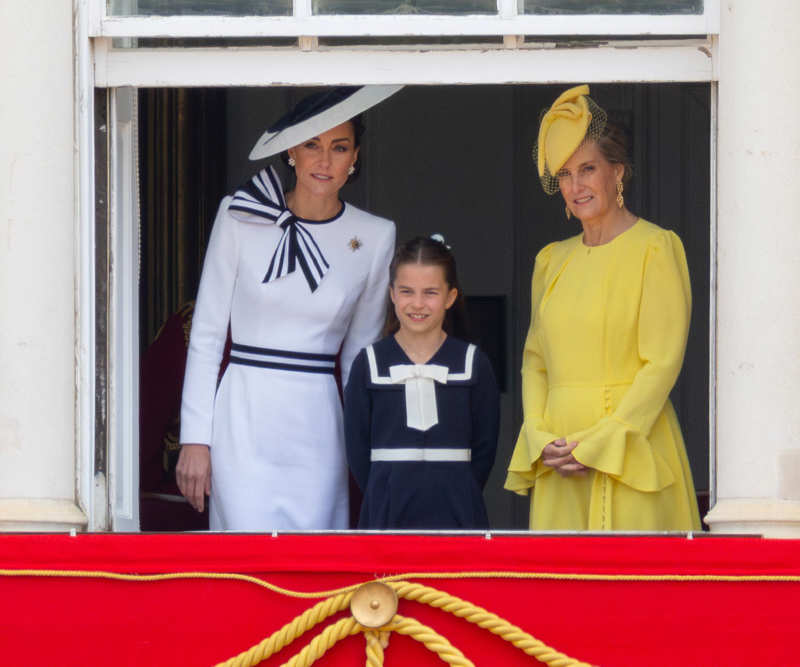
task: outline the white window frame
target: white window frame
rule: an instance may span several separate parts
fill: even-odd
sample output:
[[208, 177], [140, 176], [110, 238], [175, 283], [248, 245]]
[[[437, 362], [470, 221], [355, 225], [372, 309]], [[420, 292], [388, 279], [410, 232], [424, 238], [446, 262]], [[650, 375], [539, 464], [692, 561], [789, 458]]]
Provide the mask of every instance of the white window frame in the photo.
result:
[[716, 35], [719, 31], [719, 0], [705, 0], [703, 14], [648, 15], [644, 14], [531, 15], [518, 13], [517, 0], [497, 0], [497, 13], [476, 15], [312, 15], [311, 0], [295, 0], [292, 16], [107, 16], [105, 0], [91, 0], [93, 9], [90, 33], [92, 37], [256, 37], [411, 36], [567, 35], [597, 35], [616, 36], [647, 35]]
[[[692, 31], [705, 37], [686, 39], [610, 42], [598, 45], [554, 43], [529, 45], [513, 39], [496, 48], [464, 45], [444, 47], [359, 47], [320, 49], [282, 48], [112, 49], [111, 37], [168, 36], [172, 37], [353, 34], [357, 23], [361, 34], [380, 29], [380, 35], [404, 34], [413, 28], [417, 34], [431, 34], [431, 28], [405, 17], [383, 17], [375, 23], [360, 17], [345, 30], [346, 18], [294, 16], [288, 21], [249, 18], [209, 21], [203, 17], [105, 18], [103, 0], [77, 0], [76, 55], [76, 120], [82, 210], [78, 226], [81, 274], [77, 283], [81, 306], [78, 360], [80, 462], [77, 480], [83, 506], [90, 518], [90, 529], [138, 530], [138, 265], [139, 257], [136, 183], [135, 104], [118, 90], [124, 87], [318, 85], [389, 83], [445, 85], [582, 82], [711, 82], [711, 282], [709, 379], [710, 485], [712, 506], [716, 491], [716, 338], [716, 148], [717, 114], [716, 104], [718, 0], [706, 0], [706, 13], [692, 24]], [[109, 378], [109, 479], [101, 489], [92, 475], [94, 406], [94, 160], [92, 95], [95, 87], [114, 88], [110, 113], [109, 193], [112, 236], [111, 251]], [[465, 17], [425, 18], [427, 26], [436, 25], [435, 34], [485, 35], [489, 26], [502, 35], [525, 34], [524, 26], [563, 33], [566, 24], [510, 15], [507, 19]], [[616, 36], [634, 29], [655, 35], [656, 28], [674, 36], [685, 17], [614, 17]], [[592, 16], [591, 35], [610, 29], [604, 17]], [[589, 27], [569, 16], [569, 34], [580, 34]], [[516, 5], [514, 1], [500, 0], [501, 13]], [[500, 19], [515, 30], [499, 30]], [[311, 0], [303, 0], [309, 12]]]

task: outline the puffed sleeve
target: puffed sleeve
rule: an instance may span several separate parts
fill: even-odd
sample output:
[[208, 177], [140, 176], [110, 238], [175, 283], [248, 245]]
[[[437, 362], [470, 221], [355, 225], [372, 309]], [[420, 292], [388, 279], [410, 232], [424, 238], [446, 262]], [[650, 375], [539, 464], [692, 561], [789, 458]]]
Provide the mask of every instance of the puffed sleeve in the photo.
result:
[[353, 315], [342, 345], [341, 355], [342, 381], [346, 385], [353, 360], [358, 352], [366, 346], [375, 342], [380, 336], [386, 314], [386, 303], [388, 298], [389, 266], [394, 253], [395, 241], [395, 225], [382, 219], [381, 235], [376, 235], [376, 247], [373, 252], [371, 266], [366, 284], [356, 304]]
[[344, 425], [347, 461], [355, 479], [361, 490], [365, 491], [370, 472], [371, 432], [371, 403], [367, 383], [367, 366], [365, 350], [362, 350], [354, 360], [349, 378], [345, 388], [344, 397]]
[[230, 317], [232, 298], [238, 267], [238, 249], [237, 222], [226, 212], [231, 197], [226, 197], [221, 203], [213, 227], [205, 257], [192, 323], [182, 398], [180, 443], [211, 444], [214, 401], [220, 365], [225, 345]]
[[681, 369], [687, 341], [691, 309], [691, 295], [688, 268], [682, 242], [672, 231], [660, 230], [654, 241], [646, 248], [638, 322], [638, 354], [643, 364], [614, 412], [587, 429], [567, 435], [567, 440], [580, 443], [573, 452], [575, 459], [587, 466], [599, 470], [640, 491], [656, 491], [673, 484], [674, 476], [667, 464], [653, 450], [647, 438], [655, 421], [662, 411]]
[[534, 467], [544, 447], [559, 436], [547, 431], [544, 421], [544, 409], [547, 401], [548, 385], [547, 371], [541, 344], [541, 336], [537, 314], [546, 289], [553, 249], [556, 243], [543, 247], [536, 257], [532, 281], [531, 322], [523, 351], [522, 382], [523, 424], [512, 455], [505, 484], [506, 489], [525, 495], [534, 484], [536, 476]]
[[481, 489], [485, 486], [495, 460], [499, 428], [499, 393], [495, 377], [490, 362], [483, 352], [479, 351], [474, 362], [477, 366], [477, 381], [471, 388], [472, 440], [471, 464], [473, 473]]

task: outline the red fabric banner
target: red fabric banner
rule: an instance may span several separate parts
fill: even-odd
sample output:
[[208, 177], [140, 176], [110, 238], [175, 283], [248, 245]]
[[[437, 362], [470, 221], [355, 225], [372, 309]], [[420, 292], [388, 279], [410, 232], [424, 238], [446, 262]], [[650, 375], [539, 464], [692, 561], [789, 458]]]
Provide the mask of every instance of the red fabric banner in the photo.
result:
[[[361, 535], [244, 535], [240, 534], [128, 535], [0, 535], [0, 654], [7, 665], [214, 665], [253, 646], [324, 598], [293, 598], [244, 581], [197, 579], [145, 582], [57, 576], [8, 576], [18, 570], [98, 571], [135, 574], [203, 572], [247, 574], [294, 591], [325, 591], [393, 575], [402, 575], [485, 608], [570, 657], [596, 665], [787, 665], [799, 663], [794, 641], [800, 617], [800, 541], [708, 536], [589, 537], [519, 535], [497, 536]], [[444, 611], [403, 599], [397, 612], [434, 628], [477, 665], [528, 665], [541, 663], [490, 633]], [[438, 657], [409, 637], [392, 635], [385, 659], [385, 665], [442, 665]], [[360, 634], [340, 641], [320, 660], [324, 666], [365, 664], [364, 637]], [[344, 611], [307, 632], [262, 666], [280, 665], [297, 653], [329, 624], [348, 614]]]

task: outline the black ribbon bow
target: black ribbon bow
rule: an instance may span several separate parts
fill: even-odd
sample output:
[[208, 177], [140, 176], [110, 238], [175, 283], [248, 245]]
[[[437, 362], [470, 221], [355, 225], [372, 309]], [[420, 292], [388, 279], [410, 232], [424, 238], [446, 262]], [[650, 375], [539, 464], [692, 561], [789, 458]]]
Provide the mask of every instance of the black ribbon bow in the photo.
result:
[[283, 231], [262, 283], [267, 283], [294, 272], [299, 264], [312, 293], [318, 288], [320, 282], [330, 267], [317, 243], [310, 232], [287, 207], [280, 181], [274, 168], [270, 167], [255, 174], [251, 180], [236, 191], [228, 208], [237, 219], [250, 222], [265, 222], [278, 225]]

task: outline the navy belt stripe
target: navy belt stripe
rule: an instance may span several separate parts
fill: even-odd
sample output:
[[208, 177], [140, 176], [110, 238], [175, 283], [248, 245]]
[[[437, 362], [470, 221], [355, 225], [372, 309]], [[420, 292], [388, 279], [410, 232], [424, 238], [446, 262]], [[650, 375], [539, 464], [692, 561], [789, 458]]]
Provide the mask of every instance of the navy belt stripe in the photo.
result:
[[258, 347], [234, 343], [232, 343], [231, 350], [241, 352], [288, 358], [293, 359], [335, 362], [336, 354], [331, 354], [309, 353]]
[[286, 364], [268, 361], [248, 359], [232, 356], [230, 356], [230, 363], [263, 368], [303, 372], [307, 372], [323, 374], [334, 374], [335, 370], [333, 366], [312, 366], [296, 364]]

